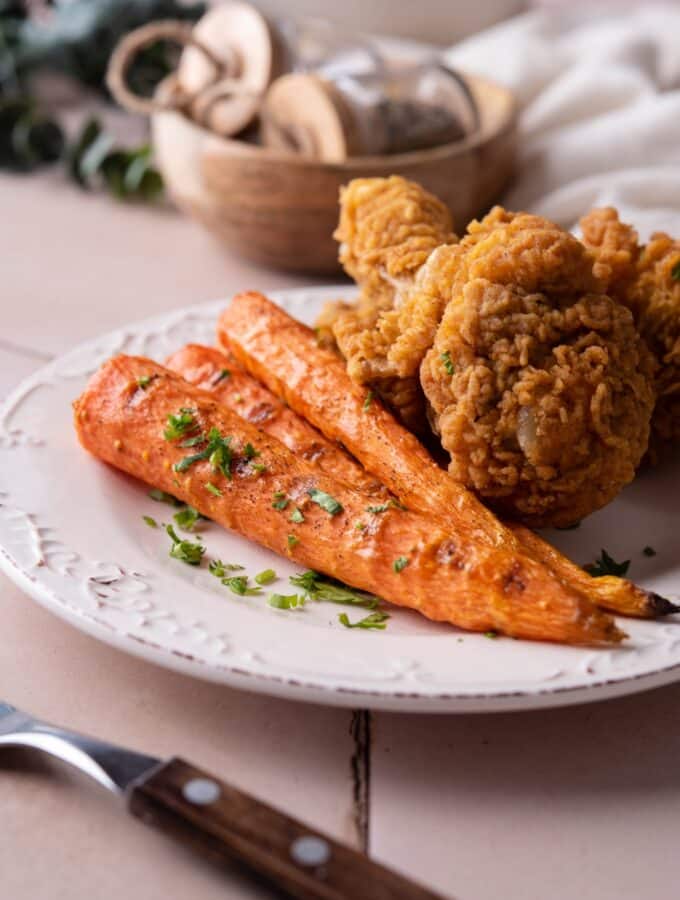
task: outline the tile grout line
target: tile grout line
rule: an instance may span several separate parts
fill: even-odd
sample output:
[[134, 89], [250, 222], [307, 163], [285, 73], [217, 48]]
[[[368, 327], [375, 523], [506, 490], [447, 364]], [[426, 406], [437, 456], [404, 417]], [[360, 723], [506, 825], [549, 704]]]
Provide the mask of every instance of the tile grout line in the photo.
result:
[[370, 710], [354, 710], [350, 724], [350, 731], [354, 744], [354, 751], [350, 761], [353, 789], [353, 819], [358, 845], [364, 853], [369, 853], [370, 835], [370, 790], [372, 719]]
[[42, 351], [16, 344], [3, 338], [0, 338], [0, 350], [3, 350], [28, 357], [45, 362], [48, 362], [54, 359], [54, 354], [46, 353]]

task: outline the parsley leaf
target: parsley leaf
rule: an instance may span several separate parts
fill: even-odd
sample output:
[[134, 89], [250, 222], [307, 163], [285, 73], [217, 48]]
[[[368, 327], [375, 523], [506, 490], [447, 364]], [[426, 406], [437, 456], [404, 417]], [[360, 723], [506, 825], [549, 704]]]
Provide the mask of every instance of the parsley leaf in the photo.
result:
[[602, 548], [600, 557], [593, 563], [583, 567], [592, 577], [599, 577], [611, 575], [616, 576], [625, 576], [628, 570], [630, 564], [630, 560], [618, 563]]
[[453, 363], [451, 359], [450, 351], [446, 351], [439, 356], [441, 360], [447, 373], [452, 377], [455, 373], [455, 368]]
[[158, 502], [163, 502], [173, 506], [179, 506], [183, 505], [182, 501], [172, 495], [161, 490], [155, 488], [148, 491], [148, 496], [152, 499]]
[[205, 442], [206, 439], [204, 434], [200, 433], [180, 442], [180, 447], [184, 448], [188, 448], [193, 447]]
[[368, 411], [374, 398], [374, 391], [369, 390], [363, 403], [363, 411]]
[[366, 507], [366, 511], [373, 514], [379, 514], [384, 512], [390, 508], [395, 508], [403, 510], [407, 508], [398, 501], [394, 499], [390, 499], [389, 501], [379, 505]]
[[157, 528], [158, 524], [155, 519], [147, 515], [143, 515], [143, 520], [149, 527], [153, 528]]
[[187, 531], [193, 531], [197, 521], [201, 518], [201, 514], [197, 510], [190, 506], [186, 506], [174, 514], [173, 518], [177, 526]]
[[341, 624], [348, 628], [375, 629], [384, 630], [386, 627], [386, 623], [389, 618], [388, 614], [381, 611], [376, 611], [361, 619], [353, 623], [351, 623], [346, 613], [341, 613], [337, 616]]
[[288, 610], [298, 608], [304, 606], [305, 602], [305, 598], [294, 594], [292, 595], [283, 595], [276, 593], [272, 593], [268, 599], [268, 605], [278, 609]]
[[250, 464], [251, 467], [256, 474], [259, 475], [267, 471], [267, 465], [260, 463], [256, 463], [251, 461]]
[[207, 436], [207, 446], [202, 450], [183, 459], [179, 462], [174, 464], [173, 468], [177, 472], [183, 472], [198, 461], [208, 459], [213, 470], [220, 472], [229, 480], [231, 480], [231, 473], [230, 469], [233, 453], [230, 445], [232, 437], [222, 437], [216, 428], [212, 428]]
[[498, 632], [491, 630], [484, 632], [484, 637], [485, 637], [489, 639], [495, 639], [499, 637], [499, 636]]
[[260, 587], [249, 587], [248, 584], [249, 579], [248, 576], [243, 575], [239, 576], [227, 577], [222, 579], [222, 584], [228, 587], [234, 593], [241, 596], [250, 595], [257, 595], [262, 593], [262, 592]]
[[254, 576], [255, 582], [260, 585], [265, 585], [269, 584], [274, 581], [277, 577], [276, 572], [272, 569], [267, 569]]
[[206, 549], [198, 542], [193, 542], [179, 538], [171, 525], [167, 525], [166, 530], [172, 541], [172, 546], [169, 552], [170, 556], [193, 566], [199, 566]]
[[277, 492], [273, 494], [274, 500], [272, 503], [272, 508], [279, 510], [285, 510], [287, 506], [290, 501], [282, 492]]
[[292, 576], [288, 579], [292, 585], [302, 589], [312, 600], [329, 602], [338, 604], [358, 606], [372, 610], [378, 608], [379, 600], [375, 595], [355, 590], [340, 582], [324, 578], [312, 569], [298, 575]]
[[148, 386], [157, 376], [155, 375], [146, 375], [138, 377], [136, 382], [138, 387], [145, 391]]
[[301, 541], [293, 534], [288, 534], [287, 539], [288, 548], [292, 549]]
[[225, 563], [218, 559], [214, 560], [211, 560], [208, 567], [211, 574], [218, 578], [222, 578], [226, 577], [226, 571], [239, 571], [244, 569], [243, 566], [236, 564], [231, 564]]
[[312, 489], [307, 492], [313, 502], [318, 505], [332, 516], [335, 516], [343, 511], [343, 506], [333, 497], [327, 493], [318, 489]]
[[260, 455], [260, 451], [255, 449], [249, 441], [244, 447], [243, 452], [246, 459], [250, 460]]
[[218, 384], [222, 381], [231, 376], [231, 373], [229, 369], [224, 368], [221, 371], [213, 382], [214, 386]]
[[220, 489], [210, 482], [205, 483], [205, 489], [209, 492], [215, 496], [220, 497], [224, 494]]
[[299, 524], [304, 522], [304, 515], [298, 507], [294, 507], [291, 513], [290, 517], [290, 521], [294, 523]]
[[177, 415], [169, 414], [167, 418], [167, 426], [164, 432], [164, 439], [171, 441], [183, 436], [189, 431], [199, 426], [194, 418], [195, 410], [187, 408], [181, 408]]
[[403, 556], [399, 556], [393, 563], [393, 569], [396, 573], [400, 573], [405, 568], [409, 565], [409, 559]]

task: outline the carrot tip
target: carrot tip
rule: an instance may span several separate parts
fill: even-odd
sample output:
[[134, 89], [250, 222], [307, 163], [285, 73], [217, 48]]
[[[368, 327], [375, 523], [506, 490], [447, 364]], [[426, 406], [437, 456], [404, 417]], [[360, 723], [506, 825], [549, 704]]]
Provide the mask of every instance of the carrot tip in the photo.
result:
[[647, 593], [648, 601], [648, 608], [651, 616], [660, 617], [672, 614], [680, 611], [680, 605], [674, 603], [654, 592]]

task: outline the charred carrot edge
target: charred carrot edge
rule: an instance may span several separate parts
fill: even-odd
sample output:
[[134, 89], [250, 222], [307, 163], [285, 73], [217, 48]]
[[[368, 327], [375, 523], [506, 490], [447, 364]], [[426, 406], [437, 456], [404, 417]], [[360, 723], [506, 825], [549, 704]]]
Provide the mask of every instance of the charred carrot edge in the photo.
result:
[[506, 522], [506, 526], [511, 530], [521, 544], [533, 557], [547, 566], [560, 578], [587, 593], [598, 606], [621, 615], [638, 618], [657, 618], [680, 611], [680, 607], [658, 594], [644, 589], [630, 581], [616, 576], [603, 576], [595, 578], [575, 564], [542, 538], [525, 526]]
[[[354, 528], [371, 496], [322, 475], [282, 445], [170, 371], [144, 358], [118, 356], [103, 365], [74, 405], [75, 425], [81, 444], [96, 457], [186, 501], [214, 521], [299, 562], [438, 621], [445, 621], [473, 631], [495, 630], [516, 637], [593, 645], [617, 643], [623, 636], [612, 618], [554, 580], [547, 591], [536, 575], [537, 563], [472, 540], [467, 534], [452, 535], [418, 513], [391, 507], [361, 530]], [[209, 433], [229, 446], [229, 456], [204, 453], [187, 465], [186, 457], [195, 455]], [[186, 427], [177, 438], [166, 433], [169, 416], [190, 415], [191, 445], [186, 444]], [[281, 493], [300, 509], [304, 522], [292, 524], [287, 512], [271, 501]], [[335, 500], [336, 505], [319, 502], [318, 491]], [[253, 449], [257, 450], [257, 470], [252, 465]]]
[[405, 429], [374, 399], [371, 404], [371, 416], [363, 415], [368, 390], [351, 381], [339, 357], [317, 346], [312, 331], [258, 293], [239, 294], [222, 315], [218, 327], [218, 342], [233, 352], [243, 366], [331, 439], [339, 441], [406, 503], [441, 518], [444, 509], [446, 522], [457, 521], [463, 512], [480, 537], [493, 543], [514, 545], [548, 568], [559, 579], [581, 592], [598, 605], [620, 614], [646, 618], [676, 611], [675, 606], [657, 595], [651, 594], [622, 578], [594, 579], [527, 528], [516, 524], [507, 529], [467, 490], [454, 482], [439, 468], [419, 441]]

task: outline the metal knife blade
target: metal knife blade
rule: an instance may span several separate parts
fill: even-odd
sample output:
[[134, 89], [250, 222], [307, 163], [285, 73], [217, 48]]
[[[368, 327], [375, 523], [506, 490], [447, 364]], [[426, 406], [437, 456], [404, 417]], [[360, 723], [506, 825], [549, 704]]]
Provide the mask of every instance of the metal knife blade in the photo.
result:
[[79, 769], [116, 794], [123, 795], [134, 781], [152, 772], [160, 763], [159, 759], [132, 751], [74, 732], [59, 728], [36, 719], [7, 703], [0, 701], [0, 746], [28, 747], [43, 751]]

